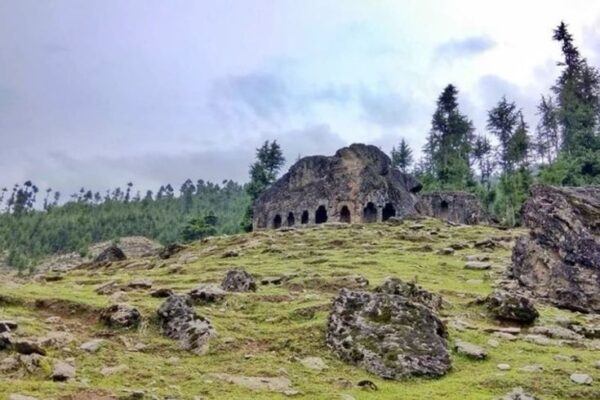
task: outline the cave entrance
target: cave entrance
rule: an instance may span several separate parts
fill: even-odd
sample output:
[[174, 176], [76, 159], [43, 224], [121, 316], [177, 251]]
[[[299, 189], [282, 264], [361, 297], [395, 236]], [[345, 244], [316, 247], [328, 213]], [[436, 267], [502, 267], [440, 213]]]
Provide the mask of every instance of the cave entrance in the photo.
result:
[[287, 219], [287, 226], [289, 226], [290, 227], [295, 225], [295, 217], [293, 213], [294, 212], [289, 212]]
[[327, 211], [325, 207], [326, 206], [320, 205], [316, 211], [315, 216], [315, 224], [319, 224], [327, 222], [328, 217], [327, 215]]
[[392, 203], [387, 203], [383, 209], [382, 212], [382, 221], [386, 221], [392, 217], [396, 217], [396, 211]]
[[377, 220], [377, 209], [374, 204], [375, 203], [369, 202], [366, 206], [363, 211], [363, 221], [369, 223], [378, 221]]
[[440, 216], [445, 216], [448, 214], [449, 210], [449, 204], [446, 200], [442, 200], [440, 204]]
[[351, 221], [351, 216], [349, 208], [347, 206], [343, 206], [340, 212], [340, 222], [345, 223], [350, 223]]
[[280, 228], [282, 223], [282, 219], [280, 215], [278, 214], [274, 217], [273, 224], [273, 228], [276, 229]]
[[309, 213], [306, 209], [302, 214], [301, 217], [301, 224], [308, 224], [309, 220]]

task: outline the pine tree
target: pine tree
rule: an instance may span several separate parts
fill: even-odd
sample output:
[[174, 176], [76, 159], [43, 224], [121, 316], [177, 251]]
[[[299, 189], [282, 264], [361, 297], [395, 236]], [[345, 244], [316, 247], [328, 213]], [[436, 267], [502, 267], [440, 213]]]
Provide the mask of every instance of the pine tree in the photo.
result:
[[537, 114], [540, 118], [536, 128], [536, 132], [535, 149], [541, 161], [551, 164], [556, 160], [560, 151], [560, 136], [558, 120], [558, 111], [551, 96], [542, 96], [539, 104], [537, 107]]
[[397, 168], [402, 171], [406, 173], [413, 162], [413, 154], [412, 150], [405, 139], [402, 138], [399, 145], [398, 150], [394, 147], [392, 148], [391, 155], [392, 167]]

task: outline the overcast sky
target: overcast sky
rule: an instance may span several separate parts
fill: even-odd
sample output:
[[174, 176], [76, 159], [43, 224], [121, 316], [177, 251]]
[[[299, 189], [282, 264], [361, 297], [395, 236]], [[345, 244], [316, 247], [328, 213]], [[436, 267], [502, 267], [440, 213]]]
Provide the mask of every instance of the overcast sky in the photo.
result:
[[600, 65], [600, 1], [576, 0], [502, 1], [418, 0], [414, 1], [290, 0], [187, 1], [161, 0], [0, 0], [0, 187], [30, 179], [40, 186], [71, 192], [82, 186], [96, 190], [125, 185], [130, 180], [139, 189], [155, 189], [162, 183], [180, 184], [187, 178], [217, 181], [228, 178], [244, 182], [256, 148], [265, 139], [278, 139], [290, 163], [300, 156], [333, 153], [337, 148], [356, 142], [374, 143], [387, 152], [404, 136], [417, 151], [424, 143], [437, 96], [450, 81], [459, 88], [461, 108], [474, 120], [478, 132], [484, 132], [486, 112], [503, 94], [523, 107], [530, 125], [536, 126], [535, 105], [541, 93], [547, 93], [558, 71], [559, 45], [551, 41], [552, 29], [563, 19], [569, 24], [580, 49], [596, 65]]

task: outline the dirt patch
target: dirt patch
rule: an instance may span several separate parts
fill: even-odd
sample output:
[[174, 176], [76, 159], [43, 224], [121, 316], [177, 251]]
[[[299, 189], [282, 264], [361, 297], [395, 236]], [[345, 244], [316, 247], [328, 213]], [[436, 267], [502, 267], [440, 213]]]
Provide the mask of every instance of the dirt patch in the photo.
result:
[[33, 304], [34, 308], [60, 316], [65, 318], [76, 317], [80, 319], [90, 320], [96, 320], [101, 310], [100, 308], [89, 305], [79, 303], [66, 300], [56, 299], [36, 299]]
[[118, 398], [114, 396], [106, 393], [91, 391], [87, 392], [81, 392], [61, 397], [60, 396], [60, 400], [114, 400]]

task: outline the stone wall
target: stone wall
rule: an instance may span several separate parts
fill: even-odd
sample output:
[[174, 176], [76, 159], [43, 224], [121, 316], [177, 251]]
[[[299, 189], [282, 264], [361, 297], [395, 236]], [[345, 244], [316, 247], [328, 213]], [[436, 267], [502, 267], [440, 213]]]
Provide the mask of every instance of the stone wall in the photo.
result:
[[482, 207], [476, 196], [470, 193], [457, 191], [455, 192], [435, 192], [420, 194], [416, 209], [420, 214], [450, 221], [456, 223], [471, 225], [485, 223], [489, 223], [489, 217]]

